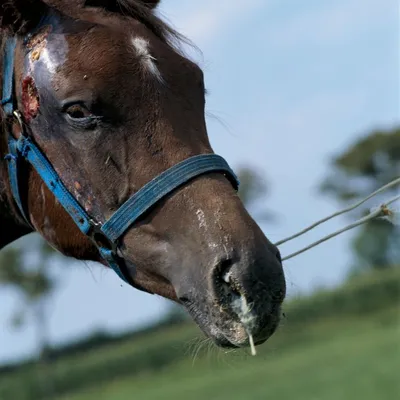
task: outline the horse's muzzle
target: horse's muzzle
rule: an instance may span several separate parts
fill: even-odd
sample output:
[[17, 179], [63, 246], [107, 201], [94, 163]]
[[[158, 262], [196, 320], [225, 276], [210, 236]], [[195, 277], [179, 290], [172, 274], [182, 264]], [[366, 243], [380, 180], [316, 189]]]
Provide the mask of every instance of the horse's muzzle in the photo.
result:
[[206, 294], [191, 291], [191, 296], [181, 296], [181, 300], [187, 307], [192, 316], [205, 333], [218, 345], [222, 347], [243, 347], [249, 345], [249, 334], [253, 337], [255, 343], [260, 344], [266, 341], [275, 331], [279, 324], [281, 313], [281, 307], [286, 291], [285, 281], [281, 261], [277, 249], [272, 248], [273, 251], [267, 250], [256, 256], [251, 252], [245, 252], [227, 257], [226, 254], [217, 261], [212, 269], [207, 283]]

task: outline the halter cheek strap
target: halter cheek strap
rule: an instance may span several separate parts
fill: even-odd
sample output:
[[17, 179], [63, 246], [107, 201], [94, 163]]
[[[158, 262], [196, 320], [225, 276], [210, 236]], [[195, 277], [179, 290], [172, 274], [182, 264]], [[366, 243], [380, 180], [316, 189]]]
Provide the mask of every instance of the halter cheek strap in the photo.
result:
[[214, 172], [223, 173], [237, 190], [239, 184], [237, 177], [223, 158], [214, 154], [199, 155], [186, 159], [160, 174], [131, 197], [106, 221], [102, 223], [94, 220], [68, 190], [45, 155], [33, 141], [32, 139], [24, 135], [22, 120], [18, 111], [14, 110], [13, 88], [14, 84], [14, 58], [16, 43], [16, 38], [9, 38], [6, 43], [3, 61], [3, 92], [1, 104], [7, 117], [16, 117], [21, 129], [21, 135], [18, 140], [13, 137], [10, 129], [8, 135], [8, 148], [9, 152], [5, 157], [8, 163], [9, 180], [13, 197], [21, 213], [29, 225], [29, 219], [26, 214], [21, 198], [19, 186], [19, 174], [24, 162], [29, 162], [58, 201], [68, 213], [82, 233], [89, 237], [98, 249], [101, 256], [123, 281], [134, 285], [126, 263], [117, 253], [118, 246], [122, 237], [130, 227], [157, 203], [178, 188], [189, 181], [201, 175]]

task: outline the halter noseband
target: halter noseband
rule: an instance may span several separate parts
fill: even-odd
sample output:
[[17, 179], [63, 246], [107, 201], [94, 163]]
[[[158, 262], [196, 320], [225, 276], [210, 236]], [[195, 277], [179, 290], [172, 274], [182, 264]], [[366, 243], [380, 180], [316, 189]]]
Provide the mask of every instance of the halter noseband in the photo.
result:
[[91, 239], [96, 246], [101, 256], [122, 280], [134, 286], [133, 282], [124, 259], [117, 254], [119, 240], [127, 230], [131, 226], [153, 206], [183, 184], [200, 175], [212, 172], [219, 172], [227, 176], [237, 190], [239, 183], [237, 177], [223, 158], [215, 154], [199, 155], [186, 159], [160, 174], [147, 184], [131, 197], [104, 223], [100, 223], [90, 216], [68, 190], [44, 154], [29, 136], [25, 134], [21, 117], [19, 111], [14, 109], [15, 102], [13, 97], [14, 83], [14, 63], [16, 43], [16, 38], [12, 37], [6, 41], [3, 62], [3, 89], [1, 105], [7, 118], [17, 118], [21, 129], [20, 139], [15, 139], [10, 128], [8, 132], [8, 146], [9, 152], [4, 159], [7, 159], [10, 184], [13, 197], [22, 215], [29, 225], [29, 220], [22, 204], [19, 187], [19, 168], [23, 161], [29, 162], [58, 201], [69, 214], [82, 233]]

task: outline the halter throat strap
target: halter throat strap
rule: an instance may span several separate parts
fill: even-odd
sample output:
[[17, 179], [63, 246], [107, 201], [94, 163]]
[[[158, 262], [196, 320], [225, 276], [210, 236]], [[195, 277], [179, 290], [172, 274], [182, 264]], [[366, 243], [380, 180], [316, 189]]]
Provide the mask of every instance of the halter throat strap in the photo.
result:
[[16, 43], [16, 38], [9, 38], [6, 43], [3, 59], [3, 90], [1, 104], [4, 112], [8, 118], [16, 118], [20, 126], [21, 132], [19, 139], [15, 139], [9, 127], [8, 134], [8, 153], [5, 158], [7, 161], [11, 192], [20, 212], [29, 225], [29, 219], [22, 203], [20, 192], [20, 173], [27, 161], [34, 168], [48, 188], [71, 217], [81, 232], [92, 240], [101, 256], [120, 278], [129, 284], [135, 286], [125, 260], [119, 256], [117, 251], [121, 239], [128, 229], [161, 200], [186, 183], [201, 175], [214, 172], [224, 174], [231, 182], [235, 189], [238, 189], [239, 182], [236, 176], [227, 163], [221, 156], [213, 154], [198, 155], [187, 159], [175, 165], [157, 176], [131, 197], [106, 221], [100, 222], [91, 217], [69, 191], [45, 155], [33, 140], [25, 134], [21, 114], [14, 108], [15, 102], [13, 97], [14, 81], [14, 58]]

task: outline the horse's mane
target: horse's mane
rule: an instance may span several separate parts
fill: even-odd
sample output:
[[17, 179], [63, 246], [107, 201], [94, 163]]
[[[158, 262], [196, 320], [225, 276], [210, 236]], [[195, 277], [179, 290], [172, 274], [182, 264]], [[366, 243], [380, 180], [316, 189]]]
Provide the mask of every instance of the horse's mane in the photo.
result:
[[177, 45], [181, 42], [189, 42], [186, 38], [175, 30], [154, 13], [150, 7], [143, 2], [136, 0], [44, 0], [41, 3], [36, 0], [6, 0], [0, 11], [0, 26], [6, 29], [0, 29], [0, 36], [4, 36], [7, 32], [7, 27], [15, 33], [26, 31], [30, 28], [31, 21], [35, 19], [35, 15], [39, 20], [46, 6], [43, 3], [75, 18], [80, 19], [85, 19], [85, 13], [90, 9], [90, 13], [101, 12], [106, 12], [110, 14], [119, 15], [124, 18], [129, 17], [142, 23], [160, 39], [167, 43]]

